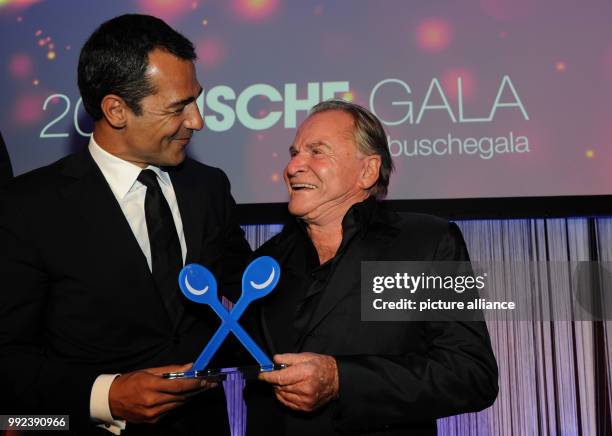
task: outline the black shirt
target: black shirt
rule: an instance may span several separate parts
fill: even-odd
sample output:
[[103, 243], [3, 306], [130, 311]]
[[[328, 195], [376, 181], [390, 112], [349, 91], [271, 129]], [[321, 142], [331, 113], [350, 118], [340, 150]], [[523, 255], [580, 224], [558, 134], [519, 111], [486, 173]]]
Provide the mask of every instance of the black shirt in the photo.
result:
[[300, 229], [297, 233], [299, 240], [295, 243], [295, 248], [284, 264], [284, 268], [290, 269], [292, 279], [287, 283], [292, 292], [285, 293], [285, 307], [292, 308], [285, 311], [271, 323], [271, 329], [285, 329], [291, 325], [293, 329], [290, 335], [283, 335], [281, 340], [275, 344], [277, 348], [274, 352], [291, 352], [298, 346], [298, 342], [313, 315], [335, 267], [353, 238], [366, 230], [372, 211], [376, 206], [374, 198], [370, 197], [365, 201], [352, 206], [342, 220], [342, 240], [338, 250], [334, 257], [320, 265], [318, 254], [307, 232], [305, 223], [297, 218], [292, 224]]

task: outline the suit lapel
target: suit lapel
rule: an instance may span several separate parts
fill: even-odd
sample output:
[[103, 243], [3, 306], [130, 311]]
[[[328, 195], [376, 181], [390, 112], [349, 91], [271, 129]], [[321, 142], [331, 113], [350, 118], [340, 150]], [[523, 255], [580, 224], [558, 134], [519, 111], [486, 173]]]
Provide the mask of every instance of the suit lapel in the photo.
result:
[[116, 247], [116, 253], [108, 253], [110, 259], [117, 255], [127, 259], [131, 264], [139, 266], [134, 273], [141, 274], [147, 274], [152, 277], [145, 257], [115, 197], [89, 152], [86, 148], [85, 150], [69, 157], [62, 173], [66, 176], [76, 179], [74, 183], [69, 184], [62, 188], [61, 193], [76, 209], [80, 214], [83, 221], [89, 225], [92, 234], [96, 234], [98, 240], [109, 241], [106, 245]]
[[[63, 171], [64, 176], [75, 179], [74, 183], [68, 184], [61, 189], [61, 195], [73, 205], [80, 216], [88, 234], [95, 235], [95, 240], [99, 245], [99, 249], [103, 251], [101, 258], [112, 259], [113, 262], [125, 266], [122, 271], [127, 271], [139, 278], [146, 277], [146, 289], [133, 289], [134, 298], [151, 299], [151, 290], [158, 291], [145, 256], [121, 208], [103, 175], [93, 160], [88, 150], [84, 150], [69, 157]], [[160, 305], [164, 307], [163, 300], [157, 291]], [[122, 276], [120, 279], [128, 281], [129, 277]]]

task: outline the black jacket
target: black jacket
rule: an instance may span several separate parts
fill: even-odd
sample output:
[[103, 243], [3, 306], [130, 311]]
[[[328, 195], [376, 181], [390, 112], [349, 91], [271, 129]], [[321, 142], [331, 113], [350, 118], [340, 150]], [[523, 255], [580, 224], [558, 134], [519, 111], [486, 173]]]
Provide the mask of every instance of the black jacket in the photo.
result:
[[[286, 352], [312, 352], [334, 356], [337, 360], [339, 375], [339, 398], [312, 413], [294, 413], [273, 399], [273, 391], [262, 383], [247, 386], [249, 435], [278, 434], [294, 436], [304, 435], [369, 434], [401, 435], [418, 434], [436, 435], [436, 418], [462, 413], [478, 411], [490, 406], [496, 398], [498, 389], [498, 373], [486, 326], [483, 322], [362, 322], [360, 307], [360, 262], [367, 260], [389, 261], [470, 260], [460, 231], [456, 225], [431, 216], [412, 214], [399, 215], [385, 210], [371, 199], [354, 206], [349, 212], [356, 215], [357, 233], [339, 253], [326, 284], [305, 328], [296, 340], [288, 338], [296, 333], [286, 315], [294, 310], [290, 293], [300, 292], [301, 283], [308, 280], [306, 270], [309, 241], [297, 222], [287, 225], [281, 233], [262, 246], [255, 254], [275, 257], [281, 265], [281, 278], [277, 289], [259, 302], [248, 316], [255, 322], [252, 327], [271, 354]], [[294, 346], [279, 349], [278, 344], [290, 344]]]
[[[114, 195], [88, 151], [84, 150], [50, 165], [14, 179], [0, 201], [0, 387], [2, 413], [54, 413], [71, 415], [71, 428], [79, 435], [98, 431], [89, 423], [89, 403], [92, 384], [100, 373], [122, 373], [174, 363], [187, 363], [195, 359], [220, 323], [211, 309], [186, 301], [181, 324], [174, 330], [155, 285], [146, 260]], [[228, 180], [222, 171], [188, 159], [179, 167], [169, 170], [181, 215], [187, 247], [187, 263], [196, 262], [206, 266], [214, 272], [222, 290], [238, 286], [250, 249], [236, 221]], [[162, 420], [158, 426], [146, 426], [142, 432], [148, 434], [203, 434], [201, 428], [210, 430], [210, 434], [223, 434], [228, 430], [223, 391], [219, 388], [207, 392]], [[138, 432], [139, 426], [128, 424], [127, 434]]]

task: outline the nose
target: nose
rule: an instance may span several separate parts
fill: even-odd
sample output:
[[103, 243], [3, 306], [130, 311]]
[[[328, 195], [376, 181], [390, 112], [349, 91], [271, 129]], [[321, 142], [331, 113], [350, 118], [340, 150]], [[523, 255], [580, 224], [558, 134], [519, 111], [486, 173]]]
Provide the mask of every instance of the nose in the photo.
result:
[[191, 103], [186, 107], [187, 112], [185, 122], [185, 127], [192, 130], [200, 130], [203, 128], [204, 124], [203, 118], [195, 101]]
[[287, 175], [290, 177], [297, 175], [297, 174], [306, 170], [307, 164], [305, 154], [298, 152], [292, 156], [287, 165], [285, 170]]

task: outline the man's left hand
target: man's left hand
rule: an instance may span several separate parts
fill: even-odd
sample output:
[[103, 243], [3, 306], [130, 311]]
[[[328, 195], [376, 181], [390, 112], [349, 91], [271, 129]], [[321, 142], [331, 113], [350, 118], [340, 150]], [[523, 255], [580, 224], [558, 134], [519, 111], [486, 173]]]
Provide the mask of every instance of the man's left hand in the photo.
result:
[[287, 368], [275, 371], [261, 373], [258, 378], [274, 385], [276, 397], [282, 404], [294, 410], [310, 412], [315, 410], [337, 397], [339, 390], [339, 381], [337, 365], [334, 357], [312, 353], [304, 353], [292, 354], [288, 353], [273, 356], [274, 362], [280, 364], [287, 364]]

